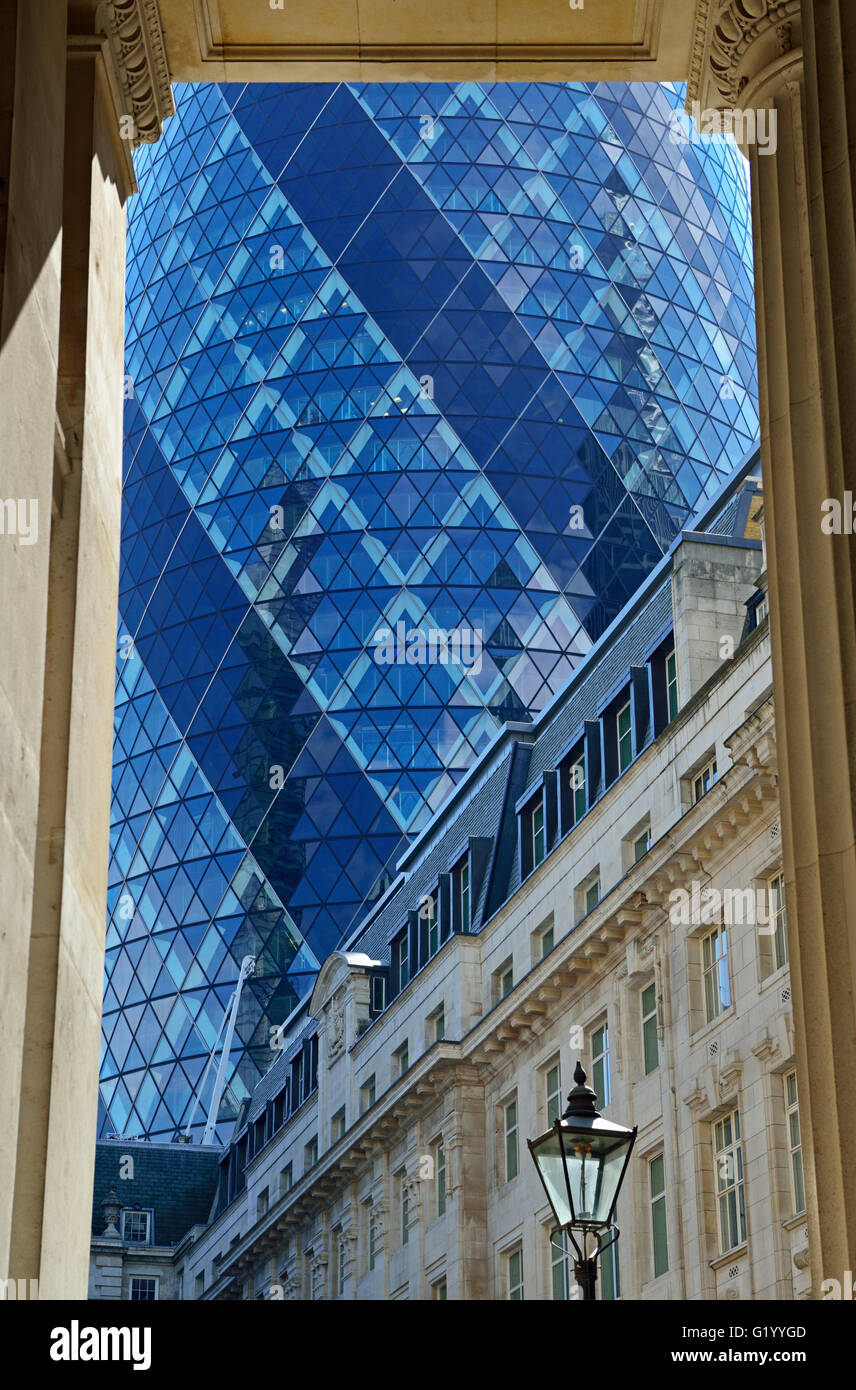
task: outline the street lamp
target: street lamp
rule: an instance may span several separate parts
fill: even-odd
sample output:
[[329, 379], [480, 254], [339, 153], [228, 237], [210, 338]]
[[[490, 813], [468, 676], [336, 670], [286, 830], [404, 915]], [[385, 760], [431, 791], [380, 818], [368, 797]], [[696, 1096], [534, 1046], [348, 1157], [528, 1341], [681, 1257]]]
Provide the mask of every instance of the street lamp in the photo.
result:
[[[608, 1246], [600, 1246], [600, 1235], [611, 1226], [617, 1200], [637, 1131], [602, 1119], [595, 1107], [596, 1093], [586, 1085], [586, 1075], [578, 1060], [574, 1074], [575, 1088], [569, 1093], [566, 1111], [546, 1133], [527, 1142], [559, 1228], [568, 1233], [576, 1253], [575, 1274], [584, 1299], [594, 1299], [598, 1255]], [[594, 1239], [594, 1252], [589, 1254], [590, 1237]], [[618, 1237], [617, 1229], [608, 1245]]]

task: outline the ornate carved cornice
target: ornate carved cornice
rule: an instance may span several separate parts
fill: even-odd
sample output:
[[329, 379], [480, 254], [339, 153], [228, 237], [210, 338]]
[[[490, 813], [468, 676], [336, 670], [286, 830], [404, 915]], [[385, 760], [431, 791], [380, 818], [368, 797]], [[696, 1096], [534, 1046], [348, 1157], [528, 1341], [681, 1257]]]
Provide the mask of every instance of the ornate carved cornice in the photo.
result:
[[767, 69], [789, 66], [790, 55], [798, 52], [800, 39], [800, 0], [696, 0], [696, 15], [691, 45], [686, 108], [689, 112], [696, 102], [703, 108], [719, 110], [738, 108], [746, 88]]
[[125, 110], [120, 114], [132, 117], [133, 127], [125, 136], [133, 149], [142, 143], [154, 143], [160, 138], [164, 122], [175, 110], [157, 0], [105, 0], [96, 8], [95, 31], [106, 38], [115, 78]]

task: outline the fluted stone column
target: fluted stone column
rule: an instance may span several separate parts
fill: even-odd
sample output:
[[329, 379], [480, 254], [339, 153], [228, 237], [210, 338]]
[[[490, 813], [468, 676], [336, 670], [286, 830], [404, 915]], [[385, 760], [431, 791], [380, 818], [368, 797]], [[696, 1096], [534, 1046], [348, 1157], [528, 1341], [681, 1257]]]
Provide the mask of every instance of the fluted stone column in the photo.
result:
[[[155, 134], [172, 104], [166, 67], [157, 60], [157, 7], [149, 0], [74, 4], [66, 15], [57, 1], [29, 4], [0, 0], [0, 36], [15, 38], [14, 71], [0, 82], [0, 162], [11, 169], [5, 206], [0, 195], [0, 435], [4, 487], [19, 498], [38, 501], [38, 530], [31, 542], [20, 529], [0, 537], [0, 571], [9, 608], [8, 660], [0, 677], [0, 732], [6, 739], [0, 786], [5, 823], [0, 839], [0, 881], [4, 886], [1, 1023], [5, 1058], [0, 1081], [0, 1277], [38, 1281], [40, 1298], [86, 1297], [91, 1212], [104, 943], [121, 481], [125, 236], [125, 200], [135, 186], [130, 148]], [[15, 512], [32, 528], [32, 509]]]
[[0, 592], [3, 596], [3, 655], [0, 665], [0, 880], [3, 896], [0, 943], [0, 1277], [7, 1277], [21, 1092], [21, 1074], [34, 877], [45, 650], [60, 304], [62, 193], [65, 104], [65, 13], [51, 0], [0, 0], [0, 507]]
[[687, 102], [721, 110], [765, 108], [775, 115], [776, 153], [763, 153], [760, 143], [745, 143], [752, 175], [762, 449], [783, 837], [813, 1288], [855, 1266], [856, 1258], [856, 848], [854, 833], [856, 774], [856, 646], [854, 538], [822, 531], [822, 502], [856, 489], [856, 225], [854, 217], [854, 134], [856, 130], [856, 6], [848, 0], [700, 0]]

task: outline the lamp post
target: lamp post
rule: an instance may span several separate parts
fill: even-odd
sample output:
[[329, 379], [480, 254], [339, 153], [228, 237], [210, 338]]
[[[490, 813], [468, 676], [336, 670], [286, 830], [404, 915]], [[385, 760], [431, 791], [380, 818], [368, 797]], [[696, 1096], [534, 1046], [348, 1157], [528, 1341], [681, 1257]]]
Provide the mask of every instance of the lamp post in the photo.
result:
[[[546, 1133], [534, 1140], [528, 1140], [528, 1145], [560, 1230], [567, 1231], [576, 1253], [575, 1274], [584, 1300], [594, 1300], [598, 1257], [601, 1252], [600, 1237], [612, 1224], [616, 1204], [637, 1132], [603, 1119], [595, 1108], [596, 1094], [586, 1083], [586, 1075], [578, 1060], [574, 1074], [575, 1088], [569, 1093], [566, 1111]], [[589, 1253], [589, 1239], [595, 1239], [594, 1253]], [[617, 1238], [617, 1229], [608, 1245]]]

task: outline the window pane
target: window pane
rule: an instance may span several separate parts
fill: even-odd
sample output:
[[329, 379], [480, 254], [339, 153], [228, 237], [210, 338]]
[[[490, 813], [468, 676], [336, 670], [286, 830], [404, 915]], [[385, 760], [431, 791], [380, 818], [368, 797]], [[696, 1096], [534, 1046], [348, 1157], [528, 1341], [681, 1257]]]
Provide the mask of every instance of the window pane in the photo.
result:
[[[614, 1300], [620, 1298], [620, 1273], [618, 1247], [618, 1241], [614, 1241], [608, 1248], [604, 1250], [600, 1260], [600, 1296], [602, 1300]], [[606, 1241], [610, 1238], [608, 1234], [601, 1238], [602, 1245], [606, 1245]]]
[[803, 1166], [801, 1150], [792, 1153], [792, 1168], [794, 1199], [794, 1208], [795, 1214], [805, 1211], [805, 1196]]
[[517, 1250], [508, 1255], [509, 1300], [523, 1301], [522, 1252]]
[[653, 1264], [655, 1278], [667, 1272], [669, 1267], [666, 1216], [666, 1203], [663, 1197], [652, 1204], [652, 1230], [654, 1259]]
[[549, 1069], [546, 1075], [546, 1091], [547, 1097], [546, 1114], [548, 1127], [553, 1125], [556, 1119], [560, 1117], [561, 1111], [560, 1071], [558, 1065]]
[[675, 652], [671, 651], [666, 658], [666, 668], [668, 703], [668, 716], [670, 721], [674, 719], [678, 711], [676, 664]]
[[511, 1102], [505, 1109], [506, 1161], [506, 1180], [509, 1181], [516, 1177], [518, 1172], [518, 1151], [517, 1108], [516, 1102]]
[[668, 1252], [665, 1189], [664, 1156], [659, 1155], [650, 1161], [649, 1168], [654, 1276], [657, 1277], [668, 1270]]
[[619, 712], [617, 721], [618, 729], [618, 753], [619, 771], [623, 772], [629, 765], [632, 758], [632, 730], [630, 705], [626, 704]]
[[571, 769], [571, 781], [573, 812], [573, 823], [575, 824], [585, 815], [586, 807], [585, 769], [583, 760], [578, 760]]
[[539, 804], [535, 808], [532, 815], [533, 853], [533, 859], [535, 867], [541, 863], [545, 854], [544, 813], [543, 804]]

